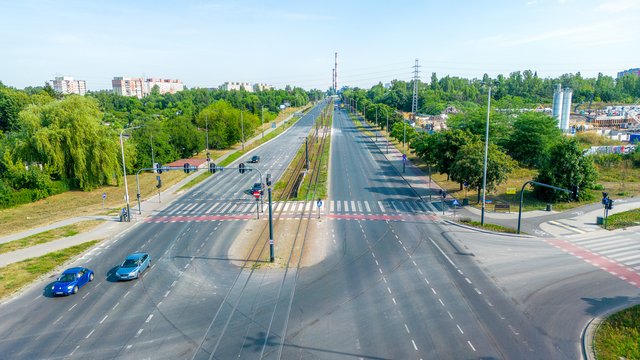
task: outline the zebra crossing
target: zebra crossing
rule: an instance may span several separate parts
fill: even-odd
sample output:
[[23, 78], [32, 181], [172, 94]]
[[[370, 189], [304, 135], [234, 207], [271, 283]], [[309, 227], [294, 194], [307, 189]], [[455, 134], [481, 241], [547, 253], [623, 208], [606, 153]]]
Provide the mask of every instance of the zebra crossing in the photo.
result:
[[640, 237], [635, 233], [623, 233], [608, 237], [596, 237], [598, 238], [587, 237], [579, 239], [570, 239], [571, 243], [580, 247], [593, 253], [630, 268], [636, 271], [640, 271]]
[[[386, 214], [390, 215], [417, 214], [427, 214], [431, 213], [426, 203], [418, 200], [382, 200], [378, 201], [360, 200], [332, 200], [327, 202], [319, 209], [322, 214], [348, 214], [375, 215]], [[268, 203], [261, 204], [251, 200], [235, 200], [195, 201], [188, 203], [180, 203], [163, 210], [159, 215], [164, 216], [190, 216], [213, 215], [236, 215], [256, 213], [256, 206], [261, 211], [267, 211]], [[273, 202], [272, 207], [274, 213], [293, 214], [291, 215], [313, 212], [318, 212], [317, 202], [313, 201], [288, 201], [284, 202]]]

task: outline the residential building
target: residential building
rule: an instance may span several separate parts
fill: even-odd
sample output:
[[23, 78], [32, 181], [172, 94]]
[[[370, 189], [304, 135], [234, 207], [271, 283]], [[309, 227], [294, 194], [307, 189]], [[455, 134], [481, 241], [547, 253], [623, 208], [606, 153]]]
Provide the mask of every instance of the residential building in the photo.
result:
[[244, 90], [248, 92], [253, 92], [253, 87], [251, 83], [247, 82], [224, 82], [220, 87], [221, 90], [231, 91], [233, 90], [237, 91], [242, 90]]
[[257, 92], [262, 91], [266, 91], [274, 89], [272, 88], [274, 87], [270, 85], [265, 83], [257, 83], [253, 85], [253, 90]]
[[628, 74], [634, 75], [640, 77], [640, 68], [634, 68], [626, 70], [617, 73], [617, 79], [619, 79], [623, 77]]
[[174, 79], [146, 78], [148, 79], [138, 78], [118, 77], [114, 77], [112, 84], [113, 91], [117, 94], [124, 96], [135, 96], [139, 98], [149, 95], [154, 87], [158, 86], [160, 95], [168, 93], [174, 94], [175, 92], [184, 90], [184, 85], [180, 80]]
[[56, 77], [52, 82], [53, 89], [57, 92], [64, 94], [72, 94], [85, 95], [86, 91], [86, 84], [85, 80], [74, 80], [73, 77], [63, 76], [61, 77]]

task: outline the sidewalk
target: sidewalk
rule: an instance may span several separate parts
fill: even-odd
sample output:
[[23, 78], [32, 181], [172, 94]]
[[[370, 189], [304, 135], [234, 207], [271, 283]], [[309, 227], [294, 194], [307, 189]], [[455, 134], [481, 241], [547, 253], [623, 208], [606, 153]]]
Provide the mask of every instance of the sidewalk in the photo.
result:
[[[37, 257], [83, 243], [88, 241], [105, 239], [113, 237], [130, 229], [140, 223], [144, 218], [169, 205], [180, 195], [185, 191], [178, 191], [184, 185], [202, 173], [195, 172], [184, 179], [165, 190], [161, 194], [162, 203], [160, 203], [156, 194], [150, 195], [148, 199], [141, 201], [141, 215], [138, 211], [137, 202], [133, 201], [130, 205], [131, 209], [131, 222], [120, 223], [118, 216], [83, 216], [70, 218], [51, 224], [33, 228], [22, 232], [0, 237], [0, 244], [24, 238], [38, 233], [88, 220], [105, 220], [106, 222], [89, 231], [77, 235], [64, 238], [6, 253], [0, 255], [0, 268], [29, 258]], [[276, 128], [269, 127], [263, 131], [265, 135], [282, 126], [292, 118], [294, 113], [276, 123]], [[230, 149], [223, 155], [214, 160], [217, 162], [222, 161], [240, 149], [239, 145]], [[256, 136], [246, 141], [245, 146], [259, 140], [263, 136], [261, 131]]]
[[[441, 187], [435, 182], [431, 182], [428, 175], [412, 164], [410, 160], [405, 160], [403, 173], [403, 160], [401, 151], [389, 144], [387, 154], [387, 140], [379, 132], [363, 122], [369, 131], [378, 134], [376, 142], [376, 137], [371, 137], [370, 141], [376, 145], [398, 172], [425, 202], [435, 214], [444, 219], [456, 221], [462, 217], [466, 217], [479, 221], [481, 216], [481, 210], [470, 206], [458, 207], [454, 211], [450, 204], [455, 199], [448, 195], [445, 199], [444, 214], [442, 209], [440, 193]], [[589, 204], [582, 207], [566, 211], [562, 214], [570, 214], [575, 216], [565, 217], [561, 220], [564, 226], [570, 227], [591, 232], [598, 231], [607, 231], [596, 224], [597, 216], [603, 216], [602, 207], [597, 204]], [[567, 235], [558, 224], [559, 220], [550, 219], [543, 221], [547, 218], [558, 214], [560, 212], [537, 210], [522, 213], [522, 219], [541, 221], [540, 229], [548, 234], [555, 236]], [[609, 215], [634, 209], [640, 208], [640, 198], [616, 199], [614, 208], [609, 211]], [[503, 220], [517, 225], [518, 213], [517, 208], [509, 213], [489, 211], [485, 208], [485, 219]]]

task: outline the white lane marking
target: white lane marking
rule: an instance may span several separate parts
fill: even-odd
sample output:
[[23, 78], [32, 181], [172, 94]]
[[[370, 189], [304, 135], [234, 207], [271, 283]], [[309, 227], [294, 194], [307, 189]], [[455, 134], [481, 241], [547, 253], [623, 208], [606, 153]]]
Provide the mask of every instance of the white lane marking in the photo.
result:
[[387, 283], [387, 281], [385, 277], [383, 275], [382, 278], [385, 283]]
[[397, 305], [395, 298], [392, 297], [392, 300], [395, 305]]
[[144, 329], [143, 330], [142, 328], [138, 330], [135, 336], [136, 337], [137, 337], [142, 333]]
[[131, 290], [127, 291], [124, 295], [123, 298], [125, 298], [129, 295], [130, 291]]
[[88, 339], [95, 331], [95, 329], [92, 329], [89, 334], [84, 338]]
[[170, 287], [174, 287], [177, 283], [177, 280], [174, 280]]
[[118, 306], [120, 303], [119, 302], [117, 303], [113, 306], [112, 310], [115, 310]]
[[108, 317], [108, 315], [105, 315], [103, 319], [99, 322], [100, 324], [104, 323], [104, 322]]
[[433, 287], [431, 287], [432, 292], [435, 294], [437, 294], [437, 293]]
[[453, 319], [453, 318], [452, 314], [448, 311], [447, 312], [448, 314], [451, 319]]
[[463, 273], [459, 268], [457, 271], [460, 275], [465, 275]]
[[415, 264], [413, 265], [417, 267], [417, 265], [415, 261], [412, 261], [412, 263]]
[[69, 355], [72, 356], [75, 352], [75, 351], [79, 349], [80, 346], [78, 344], [74, 349]]
[[442, 300], [439, 298], [438, 301], [442, 304], [440, 305], [445, 306]]
[[145, 323], [147, 323], [152, 319], [154, 315], [152, 314], [150, 314], [145, 321]]
[[377, 266], [379, 266], [379, 264], [377, 260], [374, 260]]
[[470, 341], [467, 341], [468, 344], [474, 352], [477, 350], [475, 349]]
[[381, 268], [379, 268], [379, 272], [382, 274], [383, 273]]
[[411, 341], [415, 350], [417, 351], [418, 349], [414, 340], [412, 339]]
[[184, 267], [184, 269], [187, 269], [189, 267], [190, 263], [187, 263]]
[[472, 284], [472, 283], [469, 279], [465, 277], [465, 281], [466, 280], [468, 284]]
[[419, 267], [418, 269], [418, 273], [419, 271], [420, 275], [423, 275], [423, 273]]
[[410, 334], [410, 331], [406, 323], [405, 322], [404, 326], [407, 333]]
[[424, 279], [427, 284], [430, 284], [428, 280], [425, 278]]
[[55, 324], [60, 321], [63, 317], [61, 315], [58, 319], [53, 322], [53, 324]]
[[444, 252], [434, 241], [433, 239], [429, 238], [432, 243], [439, 251], [448, 261], [452, 266], [457, 269], [457, 267], [455, 264]]
[[402, 246], [405, 252], [407, 251], [407, 249], [404, 245]]
[[87, 292], [82, 298], [83, 299], [85, 299], [90, 293], [91, 292]]
[[160, 301], [159, 303], [158, 301], [157, 307], [159, 307], [162, 303], [162, 301]]
[[70, 308], [67, 310], [70, 311], [76, 307], [77, 305], [77, 303], [75, 304]]
[[376, 257], [374, 253], [372, 252], [371, 252], [373, 257], [375, 258]]
[[482, 295], [482, 293], [476, 288], [473, 289], [480, 295]]
[[168, 290], [164, 295], [165, 298], [170, 294], [171, 290]]
[[391, 293], [392, 295], [392, 292], [388, 286], [387, 289], [390, 295]]
[[461, 334], [464, 334], [463, 330], [461, 328], [457, 323], [456, 325]]

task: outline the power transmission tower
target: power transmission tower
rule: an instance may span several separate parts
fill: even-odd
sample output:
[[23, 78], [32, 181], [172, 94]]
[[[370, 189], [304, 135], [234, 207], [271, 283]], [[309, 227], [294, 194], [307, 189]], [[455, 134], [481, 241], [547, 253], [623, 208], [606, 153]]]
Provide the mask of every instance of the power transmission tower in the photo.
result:
[[418, 103], [418, 94], [419, 72], [419, 60], [415, 59], [414, 71], [413, 84], [413, 89], [412, 110], [412, 119], [415, 123], [416, 118]]

